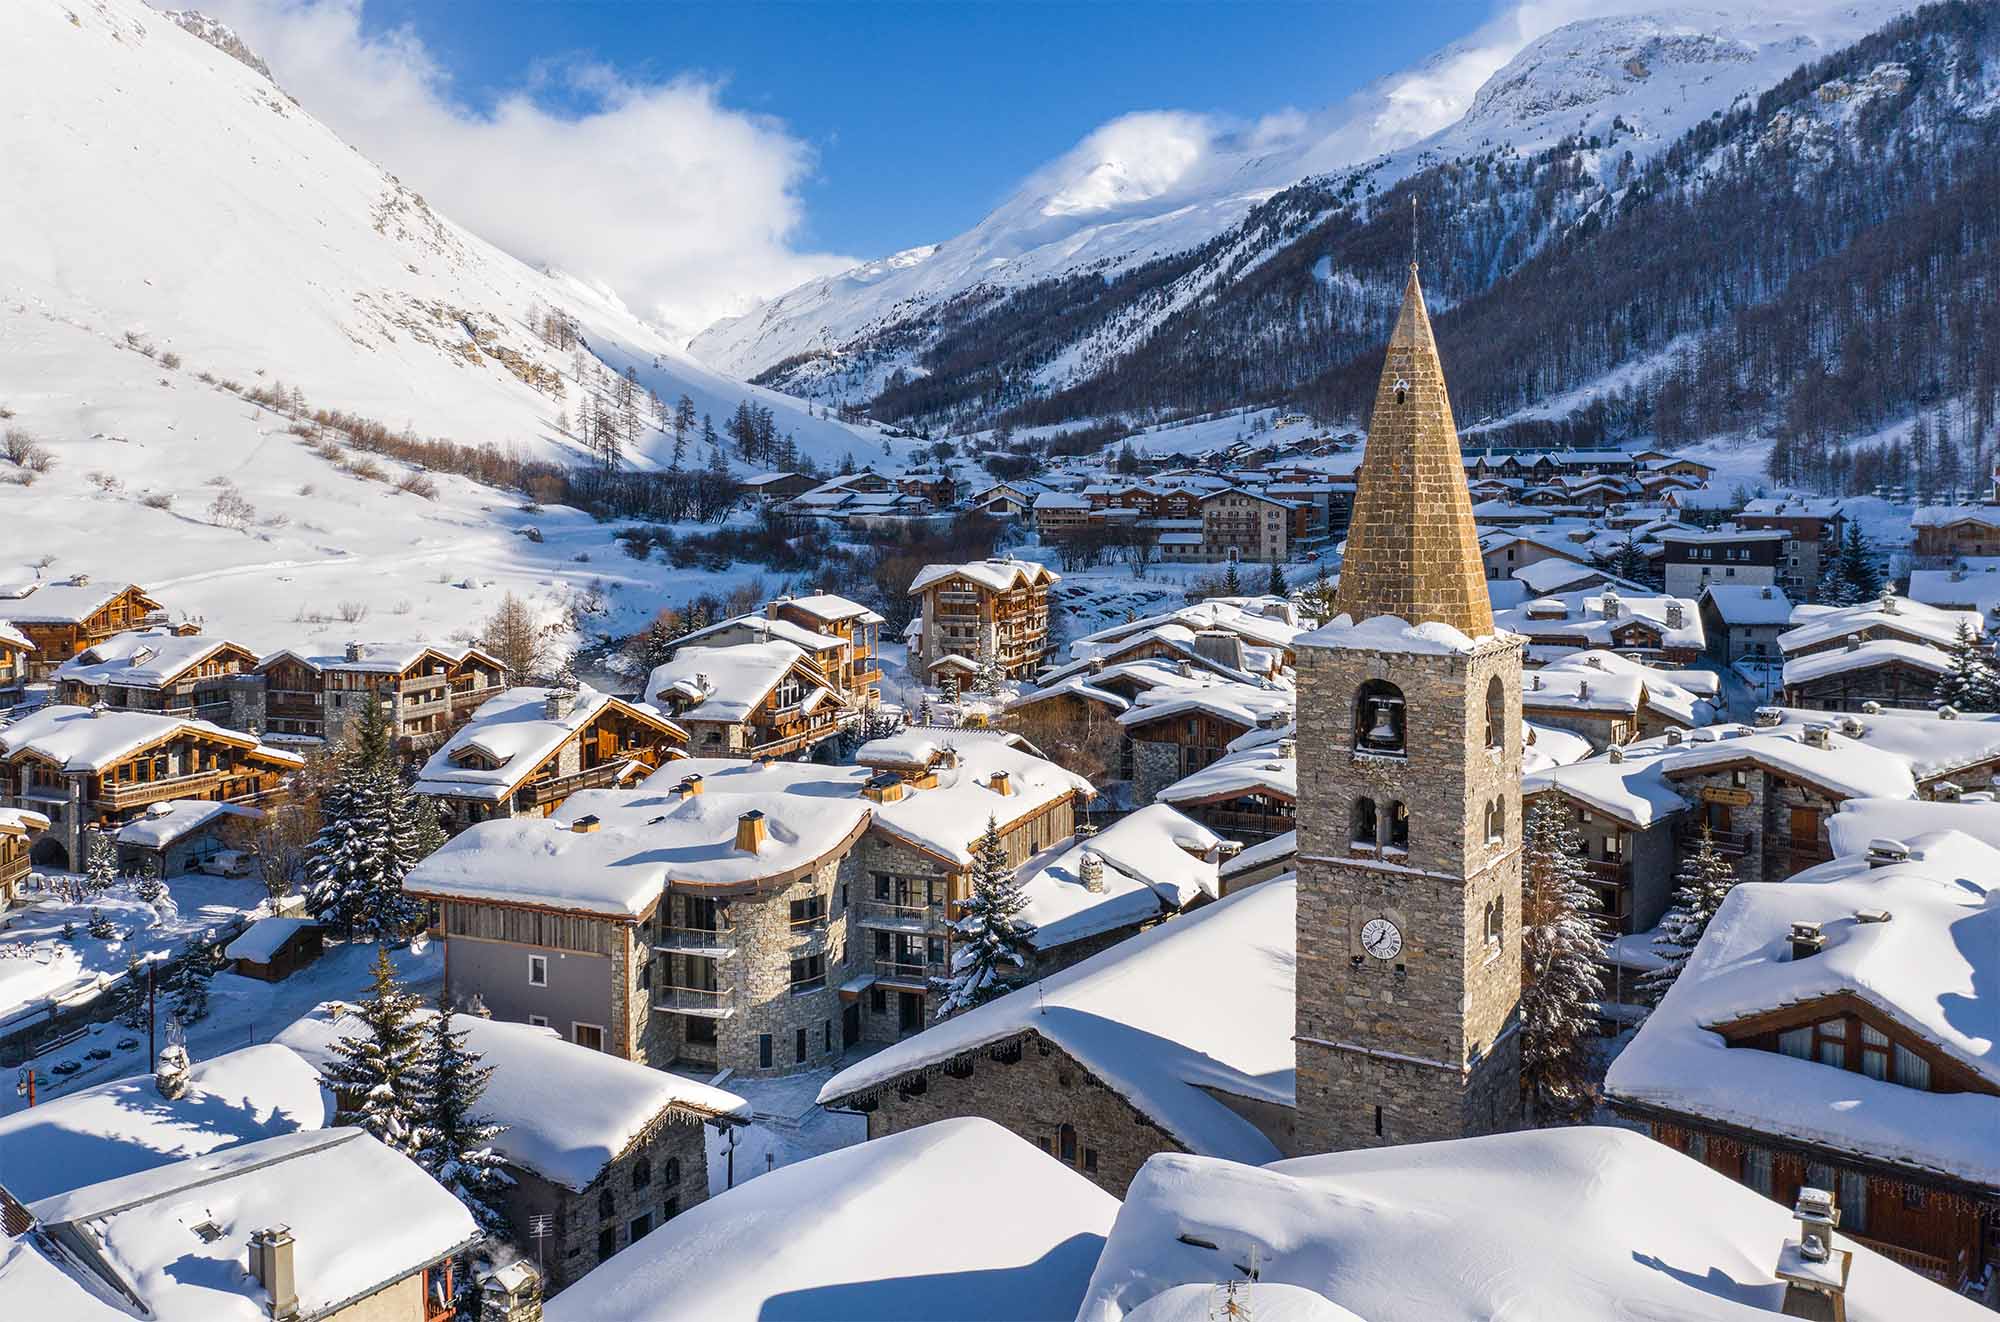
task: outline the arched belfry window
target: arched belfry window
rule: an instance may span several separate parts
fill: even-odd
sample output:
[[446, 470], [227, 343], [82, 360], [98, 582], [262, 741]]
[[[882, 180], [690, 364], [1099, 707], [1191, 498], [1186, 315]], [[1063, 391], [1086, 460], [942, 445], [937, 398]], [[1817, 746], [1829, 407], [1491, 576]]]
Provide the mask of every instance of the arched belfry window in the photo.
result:
[[1360, 798], [1353, 803], [1351, 815], [1351, 840], [1354, 844], [1373, 848], [1378, 844], [1378, 817], [1376, 805], [1372, 799]]
[[1488, 748], [1505, 750], [1505, 690], [1501, 680], [1497, 675], [1489, 679], [1486, 694], [1486, 744]]
[[1409, 815], [1407, 805], [1399, 800], [1390, 804], [1387, 811], [1388, 821], [1387, 844], [1390, 848], [1407, 850], [1409, 843]]
[[1357, 692], [1353, 712], [1353, 746], [1355, 751], [1383, 755], [1402, 756], [1406, 748], [1406, 708], [1401, 690], [1385, 680], [1373, 679], [1363, 684]]
[[1396, 404], [1401, 405], [1406, 402], [1409, 390], [1409, 384], [1406, 379], [1399, 378], [1394, 385]]

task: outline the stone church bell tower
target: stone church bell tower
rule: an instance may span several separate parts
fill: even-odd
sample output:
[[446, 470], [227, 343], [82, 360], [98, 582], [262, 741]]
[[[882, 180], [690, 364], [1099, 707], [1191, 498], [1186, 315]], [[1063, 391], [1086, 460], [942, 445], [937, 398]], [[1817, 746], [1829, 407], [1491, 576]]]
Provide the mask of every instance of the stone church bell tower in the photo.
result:
[[1510, 1129], [1519, 1119], [1521, 641], [1496, 637], [1450, 403], [1414, 262], [1377, 391], [1339, 588], [1340, 619], [1298, 640], [1297, 1120], [1301, 1153], [1438, 1140]]

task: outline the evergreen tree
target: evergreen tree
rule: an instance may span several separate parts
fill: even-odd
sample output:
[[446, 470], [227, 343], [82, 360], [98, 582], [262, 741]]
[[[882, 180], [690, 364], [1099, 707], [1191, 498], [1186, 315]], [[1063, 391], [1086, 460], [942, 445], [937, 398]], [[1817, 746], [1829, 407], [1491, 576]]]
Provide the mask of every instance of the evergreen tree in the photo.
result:
[[1736, 881], [1732, 864], [1716, 850], [1710, 829], [1705, 826], [1697, 850], [1684, 861], [1676, 877], [1676, 889], [1671, 906], [1652, 944], [1665, 962], [1661, 968], [1644, 974], [1638, 987], [1649, 1003], [1656, 1005], [1679, 976], [1720, 905]]
[[361, 1030], [332, 1044], [333, 1059], [321, 1075], [339, 1102], [334, 1124], [362, 1126], [386, 1145], [407, 1155], [415, 1156], [425, 1100], [422, 1028], [417, 1019], [418, 999], [400, 984], [386, 946], [378, 948], [369, 997], [347, 1008], [361, 1021]]
[[1880, 597], [1884, 586], [1882, 576], [1872, 560], [1867, 543], [1856, 522], [1850, 521], [1842, 543], [1822, 577], [1817, 596], [1820, 604], [1851, 605], [1872, 601]]
[[160, 876], [158, 864], [149, 857], [142, 864], [139, 878], [135, 885], [135, 893], [142, 902], [151, 905], [157, 904], [165, 894], [166, 888]]
[[1281, 565], [1275, 558], [1271, 564], [1266, 590], [1266, 594], [1283, 599], [1289, 595], [1289, 587]]
[[390, 939], [406, 936], [422, 920], [423, 906], [402, 890], [402, 880], [412, 866], [443, 842], [433, 803], [406, 788], [398, 771], [386, 715], [378, 700], [371, 693], [343, 748], [338, 769], [321, 802], [322, 826], [307, 854], [308, 906], [324, 920], [354, 934]]
[[94, 830], [89, 833], [86, 849], [85, 890], [91, 894], [103, 894], [117, 881], [117, 857], [115, 845], [109, 831]]
[[1236, 561], [1232, 559], [1227, 562], [1226, 569], [1222, 584], [1222, 595], [1226, 597], [1239, 597], [1243, 595], [1242, 583], [1239, 575]]
[[1937, 681], [1934, 696], [1939, 705], [1949, 705], [1962, 712], [1989, 712], [1995, 710], [1995, 699], [2000, 696], [2000, 681], [1968, 623], [1961, 619], [1951, 654], [1951, 666]]
[[990, 640], [982, 640], [977, 657], [977, 670], [974, 677], [974, 691], [983, 697], [996, 698], [1003, 692], [1006, 682], [1006, 673], [995, 648]]
[[1605, 994], [1597, 961], [1602, 944], [1589, 914], [1593, 899], [1585, 883], [1584, 846], [1569, 811], [1552, 793], [1538, 796], [1527, 813], [1523, 832], [1522, 997], [1521, 1001], [1522, 1085], [1531, 1116], [1539, 1122], [1581, 1123], [1590, 1102], [1589, 1043], [1595, 1024], [1595, 1005]]
[[1027, 903], [1015, 879], [994, 817], [989, 816], [988, 826], [975, 847], [971, 892], [953, 926], [955, 935], [950, 978], [937, 980], [939, 1019], [973, 1007], [1004, 992], [1001, 981], [1008, 969], [1026, 969], [1033, 955], [1028, 943], [1035, 926], [1017, 917]]
[[110, 940], [116, 937], [116, 930], [110, 920], [104, 916], [100, 909], [92, 907], [86, 928], [91, 937], [101, 940]]
[[494, 1069], [466, 1046], [467, 1030], [454, 1027], [450, 1003], [441, 993], [422, 1051], [423, 1113], [417, 1129], [416, 1160], [467, 1207], [482, 1230], [491, 1235], [503, 1234], [507, 1225], [500, 1204], [501, 1190], [513, 1184], [491, 1142], [505, 1129], [479, 1113], [479, 1103]]

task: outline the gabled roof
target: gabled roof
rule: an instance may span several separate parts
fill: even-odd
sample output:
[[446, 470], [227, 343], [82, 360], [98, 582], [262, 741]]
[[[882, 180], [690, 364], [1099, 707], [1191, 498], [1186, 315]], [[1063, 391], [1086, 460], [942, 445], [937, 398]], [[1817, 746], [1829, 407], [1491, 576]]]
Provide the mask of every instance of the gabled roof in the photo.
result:
[[[1042, 951], [1176, 912], [1200, 899], [1216, 897], [1221, 837], [1166, 805], [1157, 803], [1141, 808], [1091, 837], [1063, 839], [1027, 861], [1015, 874], [1026, 903], [1019, 917], [1036, 927], [1031, 943]], [[1093, 854], [1102, 862], [1101, 889], [1093, 891], [1082, 880], [1084, 854]]]
[[1268, 881], [1126, 940], [1027, 989], [1002, 996], [892, 1045], [837, 1074], [818, 1094], [821, 1105], [833, 1105], [969, 1051], [1032, 1032], [1060, 1047], [1178, 1142], [1199, 1153], [1261, 1163], [1279, 1155], [1271, 1140], [1214, 1094], [1218, 1092], [1290, 1108], [1295, 1102], [1294, 991], [1296, 882], [1287, 876]]
[[963, 577], [992, 591], [1006, 591], [1022, 585], [1053, 584], [1060, 578], [1038, 563], [1010, 558], [981, 560], [957, 564], [928, 564], [916, 574], [908, 590], [909, 595], [916, 595], [933, 584], [955, 576]]
[[1794, 606], [1781, 587], [1737, 584], [1711, 584], [1704, 588], [1701, 599], [1704, 604], [1711, 604], [1725, 624], [1737, 626], [1773, 626], [1789, 623]]
[[716, 647], [681, 647], [670, 660], [653, 669], [646, 688], [647, 703], [686, 703], [679, 711], [683, 719], [731, 722], [746, 721], [786, 678], [796, 671], [805, 684], [808, 701], [816, 691], [834, 698], [830, 681], [816, 663], [790, 642], [776, 640]]
[[[505, 1129], [491, 1141], [494, 1151], [508, 1162], [580, 1193], [661, 1119], [750, 1121], [751, 1106], [734, 1093], [567, 1041], [552, 1029], [454, 1013], [451, 1027], [466, 1034], [466, 1045], [492, 1072], [480, 1102], [480, 1114]], [[334, 1044], [341, 1038], [365, 1033], [365, 1025], [340, 1002], [324, 1002], [281, 1032], [276, 1040], [321, 1070], [335, 1062]], [[416, 1016], [427, 1032], [433, 1028], [436, 1010], [424, 1009]]]
[[39, 583], [26, 596], [0, 600], [0, 618], [16, 624], [58, 625], [82, 623], [126, 592], [137, 592], [148, 601], [152, 602], [137, 585], [110, 580], [86, 580]]
[[1961, 623], [1972, 630], [1975, 639], [1983, 633], [1983, 621], [1977, 612], [1941, 609], [1900, 597], [1887, 596], [1882, 599], [1852, 606], [1797, 605], [1792, 616], [1793, 627], [1776, 639], [1783, 652], [1792, 653], [1868, 629], [1897, 633], [1941, 647], [1953, 646]]
[[474, 658], [483, 660], [497, 668], [506, 668], [498, 658], [478, 647], [449, 647], [419, 642], [382, 642], [356, 645], [354, 657], [345, 652], [320, 654], [284, 648], [265, 655], [257, 667], [261, 671], [283, 660], [290, 660], [316, 671], [336, 670], [378, 674], [401, 674], [429, 657], [452, 667]]
[[1260, 745], [1233, 752], [1157, 792], [1155, 801], [1190, 808], [1257, 793], [1289, 802], [1297, 798], [1297, 761], [1295, 756], [1284, 756], [1272, 746]]
[[127, 710], [102, 709], [60, 704], [43, 707], [0, 729], [0, 752], [11, 758], [32, 752], [70, 772], [94, 772], [184, 732], [252, 751], [258, 756], [293, 768], [304, 764], [297, 755], [260, 743], [257, 737], [202, 721]]
[[1873, 639], [1850, 648], [1837, 648], [1789, 658], [1783, 664], [1783, 682], [1787, 685], [1803, 683], [1833, 675], [1891, 665], [1903, 665], [1934, 674], [1943, 674], [1952, 667], [1952, 655], [1937, 648], [1894, 639]]
[[778, 599], [773, 605], [789, 607], [830, 622], [853, 619], [868, 623], [884, 623], [883, 617], [861, 604], [836, 594], [817, 593]]
[[[497, 801], [507, 796], [568, 740], [601, 715], [613, 709], [685, 741], [685, 731], [650, 706], [635, 705], [585, 686], [578, 689], [568, 715], [551, 719], [547, 714], [549, 687], [515, 687], [482, 703], [468, 722], [424, 763], [415, 788], [423, 793]], [[462, 766], [455, 760], [464, 750], [476, 750], [496, 764], [490, 768]]]
[[258, 809], [229, 803], [205, 800], [166, 800], [149, 805], [145, 811], [119, 829], [117, 837], [119, 843], [154, 849], [165, 848], [189, 834], [228, 816], [248, 821], [260, 820], [265, 815]]
[[53, 678], [95, 688], [110, 684], [142, 688], [158, 688], [176, 681], [184, 672], [226, 650], [235, 650], [247, 666], [255, 666], [257, 659], [249, 650], [222, 638], [199, 635], [178, 635], [167, 629], [130, 631], [111, 636], [64, 662], [53, 672]]
[[[2000, 1191], [2000, 1151], [1990, 1139], [2000, 1128], [2000, 1095], [1928, 1092], [1774, 1052], [1727, 1048], [1717, 1028], [1751, 1016], [1847, 993], [1992, 1087], [2000, 1090], [2000, 1000], [1982, 993], [2000, 974], [2000, 910], [1991, 881], [2000, 871], [2000, 851], [1949, 830], [1910, 839], [1910, 861], [1873, 868], [1865, 858], [1836, 859], [1777, 883], [1741, 884], [1729, 893], [1681, 975], [1640, 1032], [1613, 1063], [1606, 1086], [1613, 1098], [1916, 1168]], [[1788, 938], [1792, 923], [1820, 923], [1825, 949], [1806, 958], [1791, 958]], [[1862, 922], [1857, 912], [1888, 911], [1889, 922]]]

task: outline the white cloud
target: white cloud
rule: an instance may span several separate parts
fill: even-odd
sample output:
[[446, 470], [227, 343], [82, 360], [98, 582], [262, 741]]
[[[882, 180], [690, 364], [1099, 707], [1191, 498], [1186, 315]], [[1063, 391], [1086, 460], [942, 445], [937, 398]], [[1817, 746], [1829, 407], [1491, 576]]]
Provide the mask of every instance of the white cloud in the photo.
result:
[[[812, 150], [775, 120], [726, 107], [715, 82], [692, 76], [640, 84], [599, 63], [550, 62], [524, 72], [520, 87], [489, 107], [470, 108], [453, 96], [450, 78], [412, 31], [364, 32], [361, 0], [208, 0], [203, 10], [235, 27], [289, 93], [357, 148], [425, 195], [447, 215], [529, 263], [557, 267], [612, 291], [638, 312], [686, 335], [807, 279], [851, 266], [851, 257], [798, 252], [793, 246], [804, 214], [798, 190], [814, 166]], [[588, 107], [577, 114], [551, 113], [534, 94], [559, 91]]]

